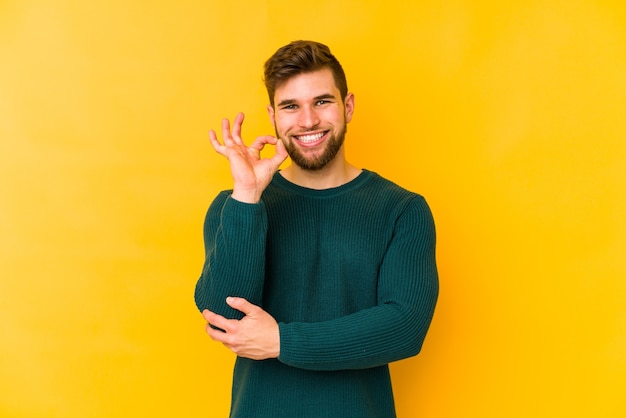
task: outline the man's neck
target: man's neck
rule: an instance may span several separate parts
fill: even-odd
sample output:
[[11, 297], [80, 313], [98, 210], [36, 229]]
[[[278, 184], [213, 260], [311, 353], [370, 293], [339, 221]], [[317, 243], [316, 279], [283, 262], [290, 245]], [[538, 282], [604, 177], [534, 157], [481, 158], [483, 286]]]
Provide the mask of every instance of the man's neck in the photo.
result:
[[338, 187], [349, 182], [358, 176], [362, 170], [352, 165], [342, 158], [336, 158], [320, 170], [306, 170], [294, 164], [292, 164], [279, 172], [285, 179], [299, 186], [313, 189], [320, 190]]

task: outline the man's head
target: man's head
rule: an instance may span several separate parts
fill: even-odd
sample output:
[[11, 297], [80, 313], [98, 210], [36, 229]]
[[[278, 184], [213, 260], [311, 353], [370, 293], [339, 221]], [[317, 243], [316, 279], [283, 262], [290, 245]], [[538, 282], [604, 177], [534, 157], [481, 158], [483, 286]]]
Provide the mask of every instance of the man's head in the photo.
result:
[[332, 162], [344, 160], [343, 145], [348, 124], [351, 120], [354, 108], [354, 95], [347, 92], [347, 85], [344, 72], [340, 64], [325, 45], [309, 41], [296, 41], [278, 50], [267, 62], [265, 66], [266, 84], [271, 103], [268, 107], [268, 113], [276, 131], [276, 135], [283, 143], [293, 163], [304, 170], [315, 171], [325, 168]]
[[312, 72], [326, 68], [331, 70], [337, 88], [341, 95], [341, 100], [344, 100], [348, 92], [346, 77], [342, 67], [338, 60], [334, 57], [329, 48], [325, 45], [317, 42], [300, 40], [292, 42], [278, 49], [266, 62], [264, 68], [264, 80], [268, 92], [270, 103], [273, 108], [275, 99], [274, 95], [277, 88], [292, 77], [302, 73]]

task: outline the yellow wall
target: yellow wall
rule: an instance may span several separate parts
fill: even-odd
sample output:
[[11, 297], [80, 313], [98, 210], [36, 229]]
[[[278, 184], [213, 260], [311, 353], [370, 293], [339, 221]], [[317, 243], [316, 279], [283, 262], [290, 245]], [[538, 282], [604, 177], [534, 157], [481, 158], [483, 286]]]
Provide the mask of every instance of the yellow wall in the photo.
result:
[[0, 5], [0, 417], [120, 417], [227, 416], [232, 355], [205, 337], [203, 320], [194, 308], [192, 291], [202, 263], [201, 225], [206, 208], [217, 191], [230, 185], [226, 163], [209, 148], [206, 130], [219, 127], [220, 118], [245, 111], [248, 138], [272, 132], [264, 108], [267, 101], [261, 81], [262, 62], [279, 46], [296, 38], [312, 38], [329, 44], [343, 63], [358, 103], [348, 137], [348, 154], [353, 163], [376, 171], [426, 196], [436, 216], [442, 297], [421, 356], [392, 365], [400, 417], [616, 417], [625, 415], [626, 353], [626, 10], [623, 1], [394, 1], [364, 0], [359, 2], [215, 1], [162, 2], [117, 0], [76, 2], [52, 0], [1, 0]]

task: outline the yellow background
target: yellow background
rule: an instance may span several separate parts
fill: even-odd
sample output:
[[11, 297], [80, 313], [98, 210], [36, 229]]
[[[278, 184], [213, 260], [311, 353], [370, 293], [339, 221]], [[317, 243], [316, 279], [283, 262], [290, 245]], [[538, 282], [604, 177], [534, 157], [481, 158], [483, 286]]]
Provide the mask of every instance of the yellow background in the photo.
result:
[[560, 1], [353, 1], [135, 1], [1, 0], [0, 15], [0, 417], [225, 417], [228, 411], [232, 355], [204, 335], [204, 322], [193, 306], [193, 289], [203, 261], [201, 230], [205, 210], [218, 190], [231, 186], [226, 163], [211, 150], [206, 132], [241, 110], [247, 115], [244, 131], [248, 139], [272, 132], [265, 110], [267, 99], [261, 80], [263, 61], [278, 47], [294, 39], [315, 39], [329, 44], [343, 64], [357, 102], [347, 141], [349, 159], [426, 196], [437, 222], [441, 296], [429, 336], [419, 357], [392, 364], [399, 417], [620, 417], [626, 415], [626, 47], [626, 7], [623, 1], [582, 0]]

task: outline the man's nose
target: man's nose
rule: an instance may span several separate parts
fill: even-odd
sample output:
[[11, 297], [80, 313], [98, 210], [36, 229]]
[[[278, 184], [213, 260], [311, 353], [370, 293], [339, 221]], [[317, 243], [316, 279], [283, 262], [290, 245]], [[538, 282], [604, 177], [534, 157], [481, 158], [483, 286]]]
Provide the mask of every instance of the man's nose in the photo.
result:
[[318, 125], [320, 121], [316, 110], [310, 107], [303, 107], [300, 113], [299, 123], [301, 127], [308, 129], [312, 129]]

